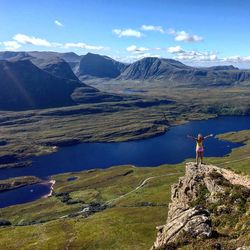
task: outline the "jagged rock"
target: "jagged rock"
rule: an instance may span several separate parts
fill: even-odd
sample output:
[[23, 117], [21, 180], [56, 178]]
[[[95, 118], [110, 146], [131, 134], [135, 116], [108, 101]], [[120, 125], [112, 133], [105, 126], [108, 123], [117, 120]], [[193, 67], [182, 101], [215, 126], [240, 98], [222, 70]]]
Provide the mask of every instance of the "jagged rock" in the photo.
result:
[[227, 181], [221, 174], [216, 167], [209, 165], [202, 165], [198, 167], [193, 163], [188, 163], [186, 166], [186, 171], [185, 176], [180, 178], [177, 184], [172, 185], [171, 194], [171, 202], [169, 205], [168, 218], [166, 224], [157, 228], [158, 230], [156, 241], [151, 249], [168, 249], [168, 246], [172, 246], [175, 241], [180, 239], [183, 234], [193, 238], [210, 238], [212, 235], [212, 228], [209, 211], [206, 210], [203, 203], [216, 201], [218, 194], [224, 193], [224, 189], [221, 183], [225, 184]]

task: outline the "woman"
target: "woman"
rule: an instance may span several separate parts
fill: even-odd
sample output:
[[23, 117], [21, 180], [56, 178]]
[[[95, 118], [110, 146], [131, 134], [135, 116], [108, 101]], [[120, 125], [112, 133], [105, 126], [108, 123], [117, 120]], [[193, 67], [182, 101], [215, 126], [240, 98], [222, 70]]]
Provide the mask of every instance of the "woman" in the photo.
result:
[[213, 136], [213, 134], [211, 134], [207, 136], [203, 137], [202, 134], [198, 134], [197, 138], [193, 136], [189, 135], [187, 136], [190, 138], [194, 139], [196, 142], [196, 162], [197, 166], [199, 163], [199, 159], [200, 159], [201, 164], [205, 164], [203, 162], [203, 151], [204, 153], [203, 141], [208, 138]]

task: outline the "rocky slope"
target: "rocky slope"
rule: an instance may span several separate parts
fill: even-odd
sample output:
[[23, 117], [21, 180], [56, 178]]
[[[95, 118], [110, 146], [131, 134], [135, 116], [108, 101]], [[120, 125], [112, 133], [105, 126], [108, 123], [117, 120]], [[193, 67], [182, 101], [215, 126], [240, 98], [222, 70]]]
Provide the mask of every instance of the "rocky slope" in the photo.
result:
[[30, 60], [8, 61], [2, 60], [4, 61], [0, 61], [0, 91], [5, 94], [1, 96], [0, 103], [0, 110], [21, 110], [41, 108], [56, 107], [74, 105], [75, 101], [71, 97], [71, 95], [77, 87], [81, 87], [81, 83], [77, 81], [55, 77], [55, 76], [42, 70], [34, 65]]
[[116, 61], [109, 57], [91, 53], [89, 53], [82, 57], [82, 58], [79, 65], [79, 69], [77, 73], [77, 75], [82, 81], [86, 77], [109, 78], [115, 78], [119, 76], [124, 69], [125, 69], [126, 65], [117, 61]]
[[144, 58], [129, 65], [121, 74], [117, 79], [126, 80], [164, 80], [167, 84], [178, 85], [192, 85], [215, 86], [226, 86], [247, 81], [250, 81], [250, 71], [245, 70], [245, 71], [239, 69], [232, 66], [218, 66], [207, 68], [197, 68], [188, 66], [176, 60], [152, 57], [147, 57], [149, 58]]
[[31, 62], [41, 69], [59, 78], [67, 79], [76, 81], [80, 81], [79, 80], [73, 72], [70, 66], [66, 61], [62, 59], [57, 57], [54, 57], [49, 59], [33, 58], [32, 57]]
[[[250, 192], [250, 179], [236, 174], [229, 170], [222, 169], [212, 165], [202, 165], [198, 167], [193, 163], [186, 164], [186, 171], [185, 176], [180, 178], [178, 183], [173, 185], [171, 191], [171, 202], [169, 206], [168, 217], [165, 225], [157, 227], [158, 230], [157, 237], [151, 249], [177, 249], [186, 245], [191, 247], [186, 249], [201, 249], [199, 244], [203, 244], [203, 249], [229, 249], [227, 244], [231, 244], [230, 249], [236, 249], [250, 243], [249, 241], [243, 241], [242, 237], [245, 239], [250, 237], [249, 225], [245, 223], [246, 218], [249, 214]], [[230, 222], [229, 218], [237, 218], [237, 226]]]
[[55, 57], [34, 57], [26, 53], [12, 54], [11, 52], [9, 60], [0, 60], [0, 91], [5, 94], [0, 100], [0, 110], [16, 110], [14, 111], [33, 109], [38, 109], [69, 106], [84, 103], [91, 103], [121, 101], [125, 99], [123, 96], [119, 95], [105, 93], [85, 84], [78, 79], [67, 62], [61, 58]]
[[79, 62], [82, 56], [80, 56], [72, 52], [62, 53], [50, 51], [31, 51], [27, 52], [23, 51], [4, 51], [0, 52], [0, 60], [21, 59], [27, 59], [28, 57], [33, 58], [38, 58], [46, 60], [50, 58], [56, 58], [54, 57], [60, 58], [66, 61], [67, 62]]
[[[17, 52], [5, 51], [0, 53], [0, 60], [20, 60], [27, 59], [32, 60], [39, 68], [39, 61], [45, 61], [49, 62], [55, 60], [55, 58], [60, 59], [68, 64], [80, 80], [93, 79], [106, 79], [127, 80], [138, 80], [142, 81], [147, 80], [154, 80], [163, 81], [168, 85], [176, 86], [181, 85], [193, 86], [191, 85], [214, 86], [229, 86], [237, 84], [250, 84], [250, 70], [241, 70], [231, 65], [207, 67], [192, 67], [184, 64], [176, 60], [163, 58], [151, 57], [147, 57], [130, 64], [126, 64], [115, 60], [107, 56], [90, 53], [80, 56], [71, 52], [67, 53], [51, 52], [39, 52], [35, 51], [31, 52]], [[51, 70], [54, 72], [54, 68], [50, 66], [45, 68]], [[55, 73], [65, 73], [56, 70]]]

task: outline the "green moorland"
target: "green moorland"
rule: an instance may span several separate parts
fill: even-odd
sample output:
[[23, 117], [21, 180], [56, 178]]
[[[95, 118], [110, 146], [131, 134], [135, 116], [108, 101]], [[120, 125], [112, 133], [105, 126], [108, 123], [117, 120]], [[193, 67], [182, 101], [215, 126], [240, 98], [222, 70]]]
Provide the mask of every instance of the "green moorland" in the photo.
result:
[[[1, 209], [0, 217], [11, 222], [12, 226], [0, 228], [0, 249], [134, 249], [149, 249], [156, 237], [156, 226], [164, 224], [166, 220], [168, 207], [170, 200], [170, 186], [177, 181], [180, 176], [184, 175], [184, 163], [174, 165], [163, 165], [158, 167], [138, 168], [134, 166], [121, 166], [80, 172], [60, 174], [52, 177], [56, 180], [53, 197], [43, 198], [33, 202]], [[200, 249], [201, 243], [204, 249], [211, 249], [214, 244], [219, 243], [226, 249], [234, 249], [238, 246], [250, 245], [250, 199], [243, 199], [243, 191], [237, 186], [233, 194], [229, 194], [225, 201], [228, 206], [234, 206], [238, 208], [232, 212], [216, 215], [212, 218], [216, 230], [220, 233], [220, 237], [200, 242], [196, 241], [187, 245], [182, 249]], [[250, 131], [222, 134], [221, 139], [244, 142], [244, 146], [234, 149], [230, 155], [223, 157], [205, 159], [209, 163], [228, 168], [245, 175], [250, 175]], [[106, 209], [95, 213], [87, 217], [75, 214], [88, 204], [102, 204], [127, 193], [135, 189], [135, 191], [116, 200]], [[143, 187], [136, 189], [146, 178], [153, 177]], [[68, 177], [75, 177], [75, 180], [68, 181]], [[232, 202], [239, 199], [239, 205]]]
[[[123, 82], [120, 84], [111, 81], [94, 85], [103, 90], [120, 93], [127, 89], [137, 91], [136, 94], [129, 94], [130, 98], [126, 101], [89, 104], [84, 104], [75, 106], [51, 109], [16, 112], [0, 112], [0, 167], [14, 167], [28, 165], [30, 157], [36, 155], [49, 153], [55, 151], [57, 146], [61, 146], [73, 144], [81, 142], [98, 142], [123, 141], [141, 139], [161, 134], [165, 132], [170, 126], [196, 119], [205, 119], [221, 115], [242, 115], [249, 114], [250, 100], [250, 90], [249, 86], [242, 86], [207, 88], [187, 87], [183, 86], [175, 87], [167, 87], [165, 82], [156, 81], [152, 82]], [[163, 102], [170, 99], [171, 103]], [[134, 99], [130, 96], [133, 95]]]
[[19, 177], [11, 178], [4, 180], [0, 180], [0, 192], [17, 188], [28, 185], [35, 184], [41, 182], [41, 181], [38, 177], [32, 176], [25, 176], [23, 177]]
[[0, 142], [3, 142], [0, 146], [0, 167], [7, 167], [27, 165], [30, 156], [49, 153], [56, 150], [55, 146], [62, 146], [74, 144], [81, 142], [98, 142], [123, 141], [140, 139], [157, 135], [163, 133], [172, 125], [194, 119], [202, 119], [215, 116], [199, 112], [194, 110], [191, 114], [187, 107], [181, 104], [171, 103], [167, 104], [155, 102], [151, 103], [145, 97], [145, 102], [142, 104], [131, 103], [131, 101], [119, 103], [109, 103], [89, 104], [53, 109], [17, 112], [0, 112]]

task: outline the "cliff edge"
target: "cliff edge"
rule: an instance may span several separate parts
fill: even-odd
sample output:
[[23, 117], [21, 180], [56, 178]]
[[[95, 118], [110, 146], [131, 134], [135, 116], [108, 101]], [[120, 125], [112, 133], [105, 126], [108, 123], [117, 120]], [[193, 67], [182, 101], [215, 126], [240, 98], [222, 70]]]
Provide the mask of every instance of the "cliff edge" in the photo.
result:
[[186, 163], [186, 169], [185, 176], [180, 178], [178, 183], [173, 185], [171, 189], [171, 203], [169, 204], [168, 217], [165, 225], [157, 227], [158, 233], [151, 250], [158, 249], [176, 249], [190, 245], [192, 249], [200, 249], [202, 241], [202, 249], [229, 249], [226, 244], [230, 244], [230, 249], [236, 249], [250, 244], [250, 227], [249, 223], [250, 207], [250, 180], [246, 177], [237, 174], [227, 169], [223, 169], [212, 165], [202, 165], [197, 167], [195, 163]]

